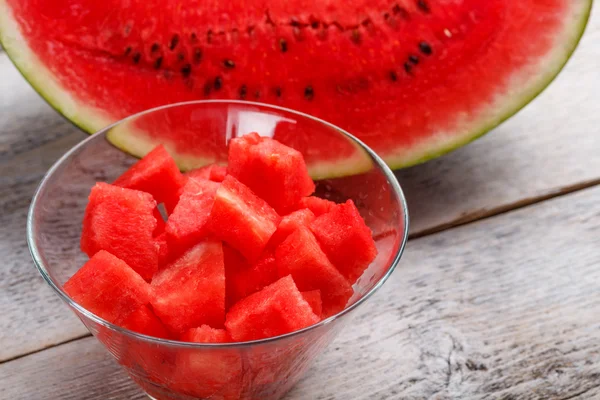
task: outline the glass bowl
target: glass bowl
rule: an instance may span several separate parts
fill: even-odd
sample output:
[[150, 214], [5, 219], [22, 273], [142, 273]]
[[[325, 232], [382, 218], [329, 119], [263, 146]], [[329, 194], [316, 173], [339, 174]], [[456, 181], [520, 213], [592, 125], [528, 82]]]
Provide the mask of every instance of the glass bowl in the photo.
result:
[[[407, 238], [408, 222], [406, 203], [400, 187], [392, 172], [375, 153], [350, 134], [328, 123], [305, 114], [273, 106], [241, 101], [198, 101], [171, 105], [151, 110], [129, 117], [87, 138], [64, 155], [47, 173], [34, 196], [28, 217], [27, 239], [34, 262], [44, 279], [124, 368], [131, 378], [152, 398], [161, 400], [222, 399], [280, 399], [298, 381], [314, 360], [350, 320], [351, 312], [366, 301], [386, 280], [399, 262]], [[91, 313], [75, 302], [63, 291], [62, 286], [88, 258], [79, 248], [82, 220], [90, 188], [98, 181], [111, 182], [137, 160], [112, 144], [129, 149], [141, 156], [162, 142], [170, 152], [178, 154], [182, 169], [197, 167], [209, 162], [226, 163], [227, 140], [254, 131], [264, 136], [272, 136], [302, 152], [317, 183], [316, 195], [339, 202], [352, 198], [372, 231], [378, 248], [378, 256], [355, 285], [355, 293], [344, 310], [312, 326], [282, 336], [242, 343], [212, 344], [188, 343], [149, 337], [114, 325]]]

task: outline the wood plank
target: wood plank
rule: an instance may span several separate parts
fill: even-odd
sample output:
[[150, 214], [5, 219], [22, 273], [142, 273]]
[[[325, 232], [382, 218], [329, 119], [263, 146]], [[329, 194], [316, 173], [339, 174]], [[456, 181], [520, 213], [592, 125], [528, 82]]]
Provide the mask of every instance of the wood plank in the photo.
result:
[[[591, 399], [600, 396], [600, 298], [598, 294], [600, 247], [600, 186], [516, 211], [411, 241], [399, 268], [378, 293], [357, 311], [351, 324], [320, 358], [305, 378], [286, 399], [447, 399], [458, 398], [481, 399]], [[60, 398], [113, 399], [139, 398], [133, 386], [90, 337], [0, 365], [0, 387], [5, 388], [6, 398], [39, 400]]]

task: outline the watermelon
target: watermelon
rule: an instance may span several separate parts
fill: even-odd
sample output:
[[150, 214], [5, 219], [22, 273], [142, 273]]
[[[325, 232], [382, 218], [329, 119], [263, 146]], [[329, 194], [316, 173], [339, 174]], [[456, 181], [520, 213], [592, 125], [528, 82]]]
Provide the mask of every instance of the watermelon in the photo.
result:
[[[112, 122], [148, 108], [181, 101], [218, 98], [255, 100], [284, 106], [318, 116], [356, 134], [383, 157], [392, 167], [406, 167], [437, 156], [475, 139], [521, 109], [553, 80], [576, 47], [590, 14], [592, 0], [471, 0], [439, 1], [431, 0], [387, 2], [366, 0], [313, 2], [288, 1], [162, 2], [139, 2], [80, 0], [0, 0], [0, 39], [8, 55], [34, 87], [61, 113], [91, 133]], [[210, 131], [203, 138], [173, 129], [161, 138], [179, 161], [212, 159]], [[309, 142], [312, 150], [308, 165], [319, 163], [328, 171], [356, 169], [355, 150], [316, 139]], [[134, 154], [143, 155], [157, 138], [133, 132], [118, 143]], [[286, 144], [293, 142], [294, 129], [275, 132], [275, 138]]]
[[321, 297], [320, 290], [313, 290], [311, 291], [306, 291], [301, 293], [303, 297], [311, 307], [314, 313], [320, 318], [322, 315], [322, 302]]
[[153, 237], [157, 224], [155, 215], [156, 203], [150, 194], [136, 190], [128, 189], [100, 182], [93, 187], [89, 196], [89, 202], [86, 208], [85, 212], [81, 237], [81, 250], [92, 257], [98, 250], [105, 250], [118, 256], [145, 279], [150, 280], [158, 267], [158, 247]]
[[352, 295], [353, 291], [351, 286], [341, 273], [334, 267], [320, 247], [313, 233], [306, 227], [301, 226], [284, 241], [276, 250], [276, 260], [279, 276], [291, 275], [298, 287], [302, 291], [320, 290], [322, 298], [323, 317], [328, 317], [342, 310]]
[[143, 305], [124, 319], [120, 326], [125, 328], [142, 334], [159, 338], [169, 339], [171, 336], [164, 325], [147, 305]]
[[291, 276], [287, 276], [236, 303], [227, 313], [225, 325], [227, 330], [233, 339], [237, 341], [243, 341], [256, 340], [280, 335], [298, 330], [316, 323], [320, 320], [313, 312], [310, 306], [302, 296], [295, 284]]
[[262, 253], [272, 235], [276, 230], [280, 220], [279, 215], [262, 199], [257, 196], [247, 187], [228, 174], [218, 188], [208, 223], [213, 234], [237, 250], [250, 261], [256, 261]]
[[297, 207], [300, 209], [307, 209], [311, 210], [313, 214], [317, 217], [328, 212], [332, 210], [336, 203], [329, 200], [313, 196], [309, 196], [301, 199]]
[[100, 250], [87, 261], [63, 286], [65, 292], [77, 303], [89, 311], [110, 322], [119, 324], [126, 320], [130, 315], [141, 307], [149, 303], [151, 299], [151, 287], [129, 266], [125, 262], [106, 251]]
[[210, 180], [216, 182], [222, 182], [225, 177], [227, 173], [227, 167], [215, 164], [209, 164], [209, 165], [199, 168], [188, 171], [185, 175], [191, 178], [201, 179], [205, 179]]
[[191, 328], [206, 324], [215, 327], [223, 326], [225, 314], [225, 276], [222, 247], [221, 243], [213, 240], [206, 240], [196, 245], [179, 258], [159, 271], [154, 277], [151, 284], [154, 293], [151, 304], [156, 314], [172, 333], [181, 333]]
[[255, 132], [241, 137], [233, 138], [229, 143], [228, 165], [227, 171], [241, 182], [248, 186], [253, 192], [266, 201], [279, 213], [283, 214], [290, 210], [299, 202], [302, 197], [312, 194], [315, 190], [315, 186], [309, 174], [302, 154], [298, 151], [282, 144], [277, 141], [267, 137], [260, 137]]
[[271, 238], [269, 244], [270, 248], [275, 248], [300, 226], [304, 226], [308, 227], [311, 222], [316, 218], [313, 212], [308, 209], [302, 209], [293, 212], [283, 217], [276, 231]]
[[159, 268], [164, 265], [169, 261], [169, 250], [167, 240], [167, 236], [166, 232], [161, 233], [163, 234], [158, 235], [155, 239], [156, 244], [158, 247], [158, 262]]

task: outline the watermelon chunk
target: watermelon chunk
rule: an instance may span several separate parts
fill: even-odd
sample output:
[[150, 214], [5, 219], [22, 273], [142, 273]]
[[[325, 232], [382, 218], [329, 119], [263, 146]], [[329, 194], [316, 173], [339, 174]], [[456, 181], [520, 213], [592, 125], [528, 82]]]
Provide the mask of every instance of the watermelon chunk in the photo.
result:
[[279, 276], [291, 275], [298, 287], [302, 291], [321, 290], [323, 317], [328, 317], [342, 310], [347, 303], [353, 292], [352, 287], [344, 277], [331, 263], [320, 247], [313, 233], [306, 227], [300, 227], [295, 231], [276, 249], [276, 260]]
[[332, 211], [319, 217], [311, 223], [310, 228], [327, 256], [336, 267], [352, 285], [358, 279], [373, 260], [378, 253], [372, 235], [371, 231], [364, 221], [352, 200], [348, 200], [345, 204], [336, 205]]
[[207, 325], [203, 325], [197, 328], [192, 328], [182, 333], [179, 338], [180, 341], [203, 343], [227, 343], [232, 341], [230, 336], [225, 329], [214, 329]]
[[178, 195], [180, 188], [184, 185], [186, 180], [180, 172], [175, 162], [163, 145], [158, 145], [150, 152], [114, 181], [114, 185], [142, 191], [149, 193], [155, 198], [158, 203], [164, 203], [166, 208], [169, 213], [173, 210], [178, 201]]
[[313, 196], [305, 197], [301, 199], [297, 208], [300, 209], [307, 209], [311, 210], [316, 217], [317, 217], [330, 211], [335, 207], [336, 203], [332, 201]]
[[179, 202], [175, 208], [167, 221], [165, 231], [171, 257], [176, 257], [208, 235], [209, 231], [207, 224], [214, 200], [219, 184], [208, 180], [201, 180], [189, 179], [183, 188]]
[[227, 313], [225, 325], [232, 338], [237, 341], [245, 341], [254, 340], [276, 336], [295, 331], [311, 325], [319, 321], [318, 317], [314, 314], [309, 304], [304, 299], [290, 276], [287, 276], [236, 303]]
[[269, 245], [270, 248], [276, 248], [281, 243], [293, 232], [300, 226], [304, 226], [308, 227], [311, 222], [315, 219], [315, 215], [309, 209], [303, 209], [301, 210], [295, 211], [283, 217], [276, 231], [271, 238]]
[[213, 240], [207, 240], [196, 245], [175, 261], [159, 271], [152, 280], [152, 286], [154, 293], [151, 303], [156, 314], [172, 333], [180, 333], [188, 329], [205, 324], [215, 327], [223, 326], [225, 311], [225, 275], [223, 259], [223, 252], [221, 243]]
[[222, 182], [227, 174], [227, 167], [216, 164], [211, 164], [206, 166], [192, 170], [188, 171], [185, 175], [190, 178], [210, 180], [216, 182]]
[[249, 263], [235, 250], [226, 245], [223, 248], [224, 253], [226, 282], [226, 304], [228, 308], [243, 298], [262, 289], [266, 286], [276, 281], [278, 278], [274, 255], [269, 253], [262, 255], [258, 261], [253, 263]]
[[156, 203], [150, 194], [135, 190], [127, 189], [104, 183], [98, 183], [92, 188], [84, 217], [81, 239], [81, 250], [91, 257], [100, 250], [105, 250], [116, 255], [147, 280], [151, 279], [158, 266], [158, 248], [152, 236], [157, 224], [154, 214]]
[[258, 197], [247, 187], [228, 174], [217, 191], [209, 222], [213, 234], [230, 245], [252, 262], [259, 258], [280, 221], [279, 215], [265, 201]]
[[143, 305], [124, 319], [120, 325], [124, 328], [149, 336], [167, 339], [171, 336], [164, 325], [147, 305]]
[[313, 290], [311, 291], [305, 291], [301, 293], [303, 297], [309, 304], [314, 313], [320, 318], [322, 315], [322, 302], [321, 297], [320, 290]]
[[269, 203], [278, 213], [283, 214], [292, 209], [302, 197], [312, 194], [315, 189], [314, 183], [310, 177], [302, 154], [296, 150], [270, 138], [261, 138], [255, 132], [245, 136], [231, 139], [229, 143], [228, 172], [251, 189], [255, 193]]
[[122, 260], [104, 250], [100, 250], [91, 257], [64, 285], [64, 291], [76, 302], [89, 311], [110, 322], [119, 324], [131, 314], [142, 306], [149, 303], [151, 298], [151, 286]]

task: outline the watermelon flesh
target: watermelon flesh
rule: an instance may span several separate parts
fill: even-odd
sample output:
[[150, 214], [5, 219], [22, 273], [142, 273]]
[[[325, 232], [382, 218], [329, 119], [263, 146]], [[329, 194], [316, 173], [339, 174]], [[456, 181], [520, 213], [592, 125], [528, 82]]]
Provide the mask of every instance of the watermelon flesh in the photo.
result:
[[127, 329], [149, 336], [160, 338], [168, 339], [172, 336], [164, 325], [147, 305], [144, 305], [125, 318], [121, 324], [121, 326]]
[[301, 199], [298, 206], [300, 210], [303, 209], [307, 209], [311, 211], [317, 217], [328, 212], [332, 210], [336, 203], [329, 200], [313, 196], [309, 196]]
[[268, 247], [275, 248], [280, 244], [292, 233], [301, 226], [305, 226], [308, 227], [311, 222], [316, 218], [313, 212], [308, 209], [302, 209], [293, 212], [283, 217], [277, 228], [277, 229], [271, 238]]
[[[0, 3], [0, 38], [7, 53], [40, 93], [70, 120], [92, 132], [133, 113], [161, 105], [189, 100], [222, 98], [255, 100], [293, 108], [325, 119], [360, 137], [393, 167], [408, 166], [445, 153], [481, 135], [523, 107], [556, 76], [576, 46], [588, 19], [592, 0], [471, 0], [443, 1], [426, 0], [326, 2], [274, 1], [181, 2], [65, 0], [6, 0]], [[177, 157], [205, 159], [214, 138], [172, 132], [163, 137]], [[351, 170], [354, 151], [311, 140], [311, 153], [307, 163], [325, 162], [333, 169], [344, 165]], [[126, 144], [131, 153], [142, 155], [150, 138], [140, 136]], [[276, 133], [275, 138], [287, 144], [294, 130]]]
[[216, 182], [222, 182], [227, 174], [227, 167], [215, 164], [211, 164], [206, 166], [188, 171], [185, 175], [190, 178], [203, 179], [210, 180]]
[[320, 318], [322, 315], [322, 302], [321, 297], [320, 290], [314, 290], [310, 291], [300, 292], [305, 300], [310, 306], [314, 313]]

